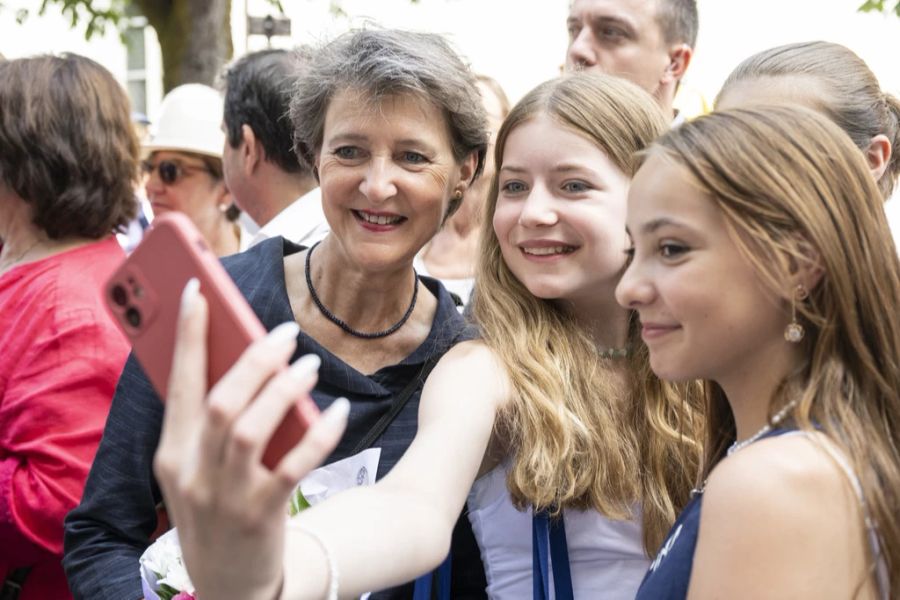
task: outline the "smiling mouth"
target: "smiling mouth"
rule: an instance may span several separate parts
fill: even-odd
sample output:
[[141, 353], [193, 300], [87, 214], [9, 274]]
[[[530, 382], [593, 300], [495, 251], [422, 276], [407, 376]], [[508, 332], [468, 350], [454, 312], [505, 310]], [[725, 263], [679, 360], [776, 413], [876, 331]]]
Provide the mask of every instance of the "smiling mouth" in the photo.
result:
[[351, 210], [351, 211], [357, 219], [368, 224], [386, 226], [399, 224], [407, 220], [406, 217], [395, 215], [377, 215], [368, 213], [363, 211]]
[[576, 250], [576, 247], [563, 245], [558, 246], [542, 247], [521, 247], [521, 251], [526, 255], [539, 256], [548, 256], [570, 254]]
[[675, 325], [643, 324], [642, 324], [641, 335], [645, 342], [647, 342], [661, 337], [678, 330], [682, 327]]

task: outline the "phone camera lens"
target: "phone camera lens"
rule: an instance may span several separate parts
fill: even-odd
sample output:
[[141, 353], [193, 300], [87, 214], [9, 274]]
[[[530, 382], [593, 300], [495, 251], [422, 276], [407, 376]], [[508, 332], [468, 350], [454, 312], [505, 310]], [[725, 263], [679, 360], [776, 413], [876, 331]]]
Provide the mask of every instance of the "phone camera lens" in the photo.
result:
[[125, 306], [127, 302], [127, 293], [124, 287], [120, 285], [116, 285], [112, 288], [111, 295], [112, 299], [115, 304], [119, 306]]
[[136, 328], [140, 327], [142, 319], [140, 311], [134, 307], [129, 307], [125, 313], [125, 317], [128, 322], [132, 327]]

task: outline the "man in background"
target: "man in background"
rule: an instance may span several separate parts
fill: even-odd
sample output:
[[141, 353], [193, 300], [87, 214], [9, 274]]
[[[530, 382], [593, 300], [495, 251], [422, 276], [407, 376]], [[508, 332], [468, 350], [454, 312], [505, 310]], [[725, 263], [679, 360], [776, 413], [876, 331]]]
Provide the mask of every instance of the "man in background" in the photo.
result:
[[295, 243], [308, 246], [324, 237], [329, 231], [322, 209], [319, 187], [312, 173], [300, 164], [293, 150], [292, 127], [287, 115], [291, 92], [309, 54], [306, 48], [293, 51], [270, 49], [248, 54], [231, 64], [223, 74], [224, 100], [223, 127], [226, 133], [223, 160], [225, 182], [236, 203], [258, 227], [249, 244], [251, 246], [265, 239], [279, 235]]
[[596, 71], [628, 79], [653, 95], [664, 110], [675, 122], [679, 120], [673, 107], [674, 96], [691, 60], [698, 30], [698, 18], [696, 0], [572, 0], [567, 24], [569, 43], [566, 59], [566, 70]]

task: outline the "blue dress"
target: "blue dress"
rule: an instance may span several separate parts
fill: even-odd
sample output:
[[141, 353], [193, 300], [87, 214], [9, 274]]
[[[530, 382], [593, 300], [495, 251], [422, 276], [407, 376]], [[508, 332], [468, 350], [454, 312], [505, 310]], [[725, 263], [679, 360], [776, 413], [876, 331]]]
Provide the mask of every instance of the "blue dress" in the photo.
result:
[[681, 600], [686, 598], [692, 570], [693, 559], [698, 537], [701, 513], [702, 493], [693, 497], [676, 520], [659, 552], [652, 562], [638, 590], [635, 600]]

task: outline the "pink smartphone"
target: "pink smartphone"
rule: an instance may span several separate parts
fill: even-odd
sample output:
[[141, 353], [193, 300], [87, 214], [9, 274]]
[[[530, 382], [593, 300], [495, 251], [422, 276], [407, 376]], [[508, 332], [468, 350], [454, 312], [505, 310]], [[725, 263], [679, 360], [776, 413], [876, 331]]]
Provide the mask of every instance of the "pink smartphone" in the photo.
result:
[[[190, 278], [195, 277], [200, 281], [200, 290], [208, 304], [208, 387], [212, 387], [236, 361], [249, 345], [266, 334], [265, 329], [221, 264], [188, 217], [180, 213], [171, 212], [157, 217], [139, 245], [107, 282], [105, 295], [108, 307], [121, 328], [131, 341], [136, 356], [160, 398], [166, 399], [182, 290]], [[300, 440], [319, 413], [314, 403], [308, 397], [295, 404], [273, 435], [263, 457], [263, 463], [271, 469]]]

